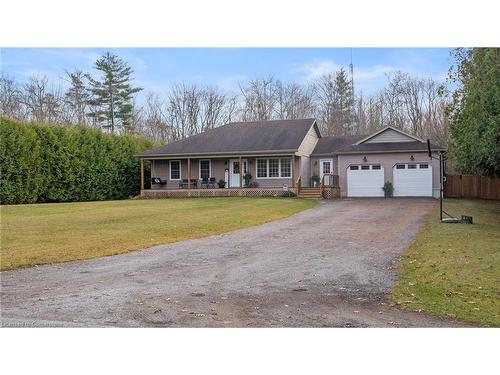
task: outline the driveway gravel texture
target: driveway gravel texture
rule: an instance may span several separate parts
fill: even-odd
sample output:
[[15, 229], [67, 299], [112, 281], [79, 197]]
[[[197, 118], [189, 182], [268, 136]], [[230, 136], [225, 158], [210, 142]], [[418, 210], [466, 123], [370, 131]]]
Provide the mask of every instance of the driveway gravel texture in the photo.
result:
[[315, 207], [281, 220], [220, 235], [174, 243], [114, 256], [1, 272], [1, 326], [28, 327], [82, 326], [87, 327], [117, 326], [122, 327], [444, 327], [463, 326], [457, 322], [399, 309], [390, 299], [390, 292], [397, 276], [396, 264], [425, 220], [425, 215], [438, 204], [433, 199], [411, 198], [405, 199], [345, 199], [321, 202]]

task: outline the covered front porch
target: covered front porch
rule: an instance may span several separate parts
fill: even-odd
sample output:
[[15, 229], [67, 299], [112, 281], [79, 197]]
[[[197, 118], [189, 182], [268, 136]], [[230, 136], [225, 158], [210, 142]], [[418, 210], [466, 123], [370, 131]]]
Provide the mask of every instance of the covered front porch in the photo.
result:
[[[274, 194], [285, 191], [294, 191], [300, 178], [297, 171], [298, 157], [294, 154], [287, 155], [237, 155], [202, 157], [167, 157], [141, 158], [141, 195], [156, 196], [162, 195], [169, 196], [177, 195], [184, 196], [236, 196], [240, 194], [231, 191], [238, 191], [251, 190], [258, 194], [257, 190], [263, 189]], [[145, 163], [149, 163], [150, 176], [145, 175]], [[145, 188], [147, 176], [151, 182], [150, 187]]]

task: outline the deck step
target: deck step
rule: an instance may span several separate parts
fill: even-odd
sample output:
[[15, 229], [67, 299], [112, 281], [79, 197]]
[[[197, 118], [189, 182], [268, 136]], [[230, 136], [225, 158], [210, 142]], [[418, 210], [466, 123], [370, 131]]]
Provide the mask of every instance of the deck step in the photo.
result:
[[300, 198], [313, 199], [321, 199], [322, 197], [320, 188], [300, 188], [300, 191], [298, 195]]

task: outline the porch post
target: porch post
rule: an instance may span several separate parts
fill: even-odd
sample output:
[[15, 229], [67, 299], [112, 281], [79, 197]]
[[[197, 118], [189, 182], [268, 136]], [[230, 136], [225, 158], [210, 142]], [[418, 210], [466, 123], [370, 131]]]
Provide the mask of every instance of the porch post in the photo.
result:
[[142, 195], [142, 190], [144, 190], [144, 159], [141, 159], [140, 161], [141, 177], [141, 186], [140, 184], [141, 193]]
[[295, 160], [295, 156], [293, 153], [291, 158], [292, 158], [291, 162], [292, 166], [292, 188], [295, 187], [296, 179], [296, 169]]
[[188, 178], [188, 189], [191, 189], [191, 162], [189, 157], [187, 160]]
[[239, 160], [239, 172], [240, 170], [239, 177], [239, 182], [240, 190], [243, 186], [242, 185], [242, 179], [243, 181], [242, 177], [243, 171], [242, 158], [240, 155]]

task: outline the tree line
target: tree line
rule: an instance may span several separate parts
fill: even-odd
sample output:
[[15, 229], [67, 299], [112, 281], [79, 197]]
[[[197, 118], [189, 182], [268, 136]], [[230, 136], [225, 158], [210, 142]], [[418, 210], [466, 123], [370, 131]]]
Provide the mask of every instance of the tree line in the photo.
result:
[[94, 63], [94, 72], [73, 71], [64, 73], [65, 82], [50, 82], [46, 76], [33, 76], [22, 84], [5, 75], [0, 76], [0, 116], [26, 122], [51, 123], [66, 127], [80, 125], [104, 129], [112, 133], [141, 134], [153, 141], [166, 143], [181, 139], [233, 121], [250, 121], [315, 117], [324, 135], [351, 135], [368, 134], [388, 125], [404, 129], [418, 136], [431, 138], [436, 143], [446, 146], [448, 139], [448, 125], [445, 110], [447, 103], [444, 86], [431, 78], [422, 78], [400, 71], [387, 76], [387, 85], [374, 94], [368, 95], [353, 92], [350, 78], [344, 69], [328, 73], [306, 84], [294, 82], [284, 82], [272, 76], [256, 78], [240, 84], [237, 92], [227, 92], [218, 87], [183, 83], [174, 84], [167, 92], [146, 92], [141, 103], [136, 95], [144, 89], [133, 85], [133, 71], [128, 63], [108, 51]]

